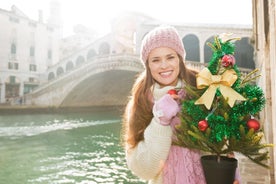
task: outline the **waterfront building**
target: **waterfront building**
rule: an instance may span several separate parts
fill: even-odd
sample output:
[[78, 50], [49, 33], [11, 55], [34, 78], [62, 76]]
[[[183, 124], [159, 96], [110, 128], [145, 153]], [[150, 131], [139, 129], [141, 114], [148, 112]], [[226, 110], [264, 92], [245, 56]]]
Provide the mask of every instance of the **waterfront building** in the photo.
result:
[[50, 5], [50, 16], [47, 22], [44, 21], [43, 12], [38, 10], [38, 20], [34, 20], [29, 17], [17, 7], [13, 5], [10, 10], [0, 9], [0, 22], [1, 26], [0, 33], [0, 48], [1, 46], [0, 56], [1, 60], [0, 65], [0, 82], [1, 86], [0, 95], [0, 103], [5, 103], [9, 101], [9, 99], [16, 97], [20, 97], [30, 92], [42, 82], [40, 77], [47, 69], [49, 67], [53, 65], [59, 61], [59, 44], [61, 36], [61, 25], [59, 9], [59, 4], [53, 1]]

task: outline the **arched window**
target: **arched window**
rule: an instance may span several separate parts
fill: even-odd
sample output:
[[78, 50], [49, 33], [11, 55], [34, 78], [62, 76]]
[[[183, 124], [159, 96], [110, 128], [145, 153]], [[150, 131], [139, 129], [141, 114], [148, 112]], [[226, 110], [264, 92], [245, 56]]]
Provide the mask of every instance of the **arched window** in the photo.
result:
[[208, 63], [210, 60], [212, 56], [213, 51], [212, 50], [207, 44], [208, 42], [213, 43], [214, 39], [214, 37], [212, 36], [210, 37], [206, 40], [206, 41], [204, 45], [204, 63]]
[[85, 60], [83, 56], [78, 56], [77, 60], [76, 61], [76, 66], [78, 66], [85, 62]]
[[[249, 40], [249, 38], [242, 38], [242, 39], [235, 42], [235, 53], [234, 55], [236, 60], [236, 64], [240, 67], [253, 69], [255, 68], [255, 64], [253, 58], [254, 53], [254, 49], [252, 45], [250, 45]], [[205, 43], [204, 50], [204, 59], [205, 63], [208, 63], [210, 60], [212, 56], [212, 50], [207, 44], [207, 42], [213, 43], [214, 39], [214, 37], [210, 37]]]
[[64, 69], [62, 67], [58, 67], [57, 72], [57, 76], [59, 76], [64, 73]]
[[50, 72], [48, 75], [48, 81], [49, 81], [55, 78], [55, 76], [54, 72]]
[[99, 54], [102, 55], [110, 54], [110, 47], [108, 43], [106, 42], [105, 42], [101, 44], [99, 48]]
[[201, 62], [200, 61], [200, 51], [199, 40], [197, 36], [193, 34], [190, 34], [186, 36], [182, 39], [186, 52], [186, 60], [193, 61]]
[[253, 47], [250, 43], [250, 39], [247, 37], [245, 37], [240, 40], [235, 42], [236, 46], [235, 53], [234, 55], [236, 60], [237, 65], [240, 67], [254, 69], [255, 67], [255, 63], [253, 59], [254, 52], [254, 48]]
[[88, 60], [96, 56], [96, 51], [93, 49], [89, 50], [89, 51], [87, 55], [87, 61], [90, 61]]
[[73, 69], [74, 67], [73, 63], [74, 62], [70, 61], [66, 64], [66, 71], [69, 71]]

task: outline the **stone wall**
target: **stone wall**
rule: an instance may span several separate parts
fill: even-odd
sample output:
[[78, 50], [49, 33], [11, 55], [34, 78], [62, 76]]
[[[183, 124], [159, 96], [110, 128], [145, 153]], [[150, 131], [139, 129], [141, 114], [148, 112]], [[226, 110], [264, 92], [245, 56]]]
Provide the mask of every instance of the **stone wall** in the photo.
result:
[[[267, 101], [266, 106], [261, 116], [266, 136], [266, 141], [275, 145], [276, 139], [274, 135], [276, 131], [276, 86], [275, 81], [276, 73], [275, 75], [276, 67], [276, 37], [275, 39], [276, 31], [275, 32], [276, 26], [275, 0], [265, 0], [261, 1], [257, 0], [252, 0], [253, 6], [253, 31], [255, 43], [254, 44], [256, 53], [256, 67], [260, 68], [262, 76], [259, 81], [259, 85], [263, 88], [266, 96]], [[271, 157], [270, 162], [271, 168], [268, 175], [270, 177], [270, 181], [263, 182], [274, 184], [276, 180], [275, 179], [275, 171], [276, 155], [275, 149], [271, 149]], [[260, 170], [256, 168], [253, 174], [257, 175], [261, 175]], [[259, 183], [254, 181], [253, 181], [247, 183]], [[263, 173], [264, 177], [268, 176]]]

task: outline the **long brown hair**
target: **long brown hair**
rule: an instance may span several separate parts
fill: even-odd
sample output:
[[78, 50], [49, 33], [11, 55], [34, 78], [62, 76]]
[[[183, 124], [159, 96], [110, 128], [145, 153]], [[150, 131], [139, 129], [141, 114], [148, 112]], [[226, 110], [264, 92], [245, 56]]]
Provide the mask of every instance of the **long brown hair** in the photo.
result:
[[[149, 69], [148, 62], [146, 62], [146, 70], [140, 74], [133, 86], [132, 90], [132, 94], [125, 110], [123, 117], [123, 129], [122, 133], [123, 143], [128, 146], [132, 148], [136, 146], [138, 142], [144, 139], [144, 131], [151, 121], [153, 117], [152, 110], [153, 104], [152, 99], [152, 95], [150, 89], [155, 82], [151, 74]], [[182, 56], [178, 55], [180, 62], [179, 61], [180, 72], [178, 77], [186, 83], [195, 86], [196, 84], [195, 71], [187, 68], [184, 63]]]

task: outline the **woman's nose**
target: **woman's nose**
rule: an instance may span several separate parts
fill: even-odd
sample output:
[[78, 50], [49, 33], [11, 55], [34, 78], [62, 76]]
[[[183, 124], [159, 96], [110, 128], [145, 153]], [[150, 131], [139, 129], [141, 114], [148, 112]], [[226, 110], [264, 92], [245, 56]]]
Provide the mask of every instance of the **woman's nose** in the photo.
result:
[[166, 68], [168, 65], [167, 61], [165, 59], [161, 61], [161, 68]]

